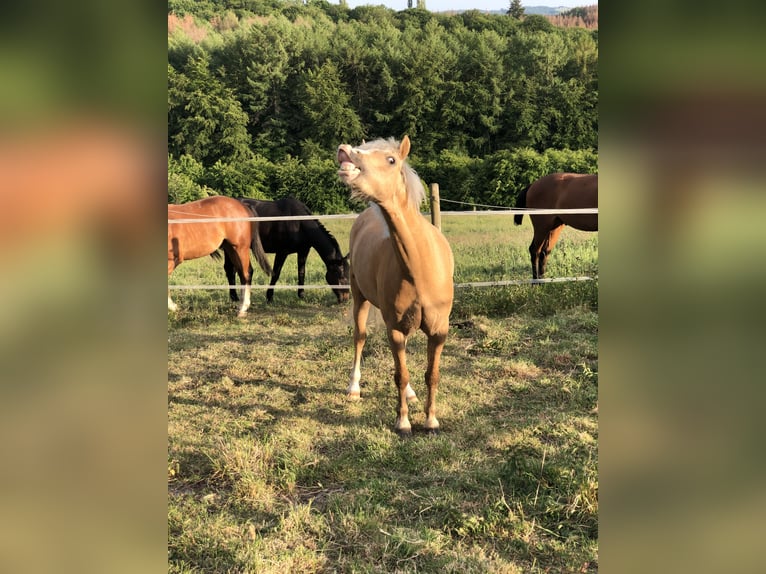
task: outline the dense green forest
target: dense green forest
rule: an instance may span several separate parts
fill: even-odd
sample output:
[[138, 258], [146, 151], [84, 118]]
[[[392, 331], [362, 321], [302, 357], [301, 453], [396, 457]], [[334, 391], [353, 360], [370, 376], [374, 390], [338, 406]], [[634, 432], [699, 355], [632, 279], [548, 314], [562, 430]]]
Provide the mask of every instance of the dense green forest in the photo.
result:
[[[347, 191], [338, 181], [334, 156], [338, 144], [408, 134], [413, 142], [410, 162], [426, 183], [439, 182], [443, 199], [512, 207], [516, 191], [540, 176], [555, 171], [593, 172], [597, 171], [598, 31], [554, 26], [544, 16], [515, 17], [471, 11], [455, 14], [436, 14], [423, 9], [392, 10], [379, 5], [353, 8], [318, 0], [168, 0], [168, 145], [169, 201], [180, 203], [211, 194], [270, 198], [293, 194], [318, 213], [346, 212], [359, 206], [349, 205]], [[470, 207], [452, 203], [443, 209], [462, 209]]]

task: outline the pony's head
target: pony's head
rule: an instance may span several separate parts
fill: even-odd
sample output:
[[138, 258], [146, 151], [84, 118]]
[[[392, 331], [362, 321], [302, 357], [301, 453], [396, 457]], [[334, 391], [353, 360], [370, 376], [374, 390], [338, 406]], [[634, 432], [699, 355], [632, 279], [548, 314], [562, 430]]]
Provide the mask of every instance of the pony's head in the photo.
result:
[[352, 147], [347, 144], [341, 144], [337, 151], [337, 160], [340, 165], [338, 173], [341, 180], [351, 188], [351, 198], [383, 204], [393, 201], [404, 203], [406, 200], [417, 211], [425, 198], [425, 190], [417, 174], [406, 162], [410, 149], [410, 141], [406, 134], [400, 143], [393, 138], [379, 139], [365, 143], [358, 147]]

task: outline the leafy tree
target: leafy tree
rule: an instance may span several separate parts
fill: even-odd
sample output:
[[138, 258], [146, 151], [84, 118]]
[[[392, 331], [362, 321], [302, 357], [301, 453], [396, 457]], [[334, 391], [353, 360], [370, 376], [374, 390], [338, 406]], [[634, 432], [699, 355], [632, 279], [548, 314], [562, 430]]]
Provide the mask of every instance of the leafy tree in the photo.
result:
[[505, 75], [502, 61], [503, 41], [492, 29], [474, 33], [464, 28], [453, 31], [457, 51], [457, 59], [454, 76], [445, 88], [445, 103], [442, 107], [443, 129], [448, 132], [442, 141], [442, 146], [480, 156], [491, 152], [497, 136], [500, 131], [504, 102], [508, 89], [503, 80]]
[[182, 155], [178, 160], [169, 154], [168, 159], [168, 202], [178, 204], [197, 200], [212, 194], [212, 191], [199, 183], [203, 176], [204, 170], [204, 166], [188, 155]]
[[402, 33], [394, 27], [393, 23], [384, 21], [374, 25], [352, 20], [347, 23], [339, 23], [331, 40], [331, 49], [342, 80], [350, 95], [350, 104], [358, 113], [365, 133], [371, 137], [392, 135], [389, 127], [395, 114], [396, 98], [400, 88], [395, 79], [404, 56], [400, 48]]
[[184, 72], [178, 72], [168, 65], [168, 124], [169, 150], [176, 156], [187, 154], [206, 165], [210, 165], [223, 158], [238, 160], [251, 154], [249, 148], [250, 137], [246, 129], [248, 118], [232, 90], [226, 87], [209, 72], [209, 56], [204, 52], [189, 58]]
[[364, 136], [364, 131], [359, 117], [350, 105], [350, 95], [342, 81], [337, 66], [332, 62], [327, 62], [317, 69], [306, 71], [303, 89], [304, 97], [301, 102], [304, 113], [312, 125], [308, 127], [312, 140], [328, 149], [334, 149], [341, 142], [355, 142], [361, 140]]
[[448, 108], [450, 93], [446, 88], [450, 85], [449, 80], [456, 75], [456, 59], [454, 41], [435, 20], [431, 20], [421, 29], [409, 26], [403, 31], [401, 49], [404, 51], [400, 69], [395, 70], [398, 78], [397, 89], [400, 99], [391, 123], [393, 131], [392, 135], [400, 136], [406, 133], [418, 142], [417, 147], [413, 150], [416, 155], [430, 155], [434, 153], [439, 142], [450, 138], [442, 122], [442, 111]]
[[508, 8], [507, 14], [511, 17], [517, 20], [521, 20], [523, 17], [525, 12], [524, 8], [521, 4], [521, 0], [511, 0], [509, 10]]
[[[171, 0], [169, 7], [168, 87], [169, 194], [187, 197], [206, 193], [206, 186], [224, 194], [274, 197], [288, 193], [315, 196], [317, 205], [339, 207], [347, 202], [345, 190], [338, 187], [332, 155], [339, 142], [409, 134], [414, 139], [412, 162], [427, 181], [439, 181], [443, 191], [491, 205], [499, 200], [542, 166], [552, 169], [573, 160], [569, 148], [587, 155], [577, 165], [587, 164], [597, 153], [598, 117], [598, 31], [555, 27], [543, 16], [510, 17], [473, 10], [454, 15], [430, 13], [420, 1], [417, 8], [397, 11], [381, 6], [360, 6], [352, 10], [331, 0], [290, 1], [278, 0]], [[198, 162], [204, 173], [181, 166], [181, 160]]]
[[537, 14], [533, 14], [525, 17], [522, 23], [523, 28], [529, 31], [537, 31], [552, 32], [555, 28], [548, 19], [541, 15]]

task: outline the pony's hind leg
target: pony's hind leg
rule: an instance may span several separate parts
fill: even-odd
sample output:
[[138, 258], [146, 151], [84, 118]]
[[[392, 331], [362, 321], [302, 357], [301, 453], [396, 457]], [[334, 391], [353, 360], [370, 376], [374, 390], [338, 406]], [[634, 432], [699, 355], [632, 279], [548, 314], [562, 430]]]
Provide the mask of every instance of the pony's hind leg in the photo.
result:
[[361, 362], [362, 352], [366, 341], [367, 331], [367, 319], [371, 306], [370, 302], [362, 299], [361, 293], [355, 291], [354, 296], [353, 314], [354, 320], [354, 357], [350, 375], [349, 384], [346, 391], [348, 399], [356, 399], [360, 398]]

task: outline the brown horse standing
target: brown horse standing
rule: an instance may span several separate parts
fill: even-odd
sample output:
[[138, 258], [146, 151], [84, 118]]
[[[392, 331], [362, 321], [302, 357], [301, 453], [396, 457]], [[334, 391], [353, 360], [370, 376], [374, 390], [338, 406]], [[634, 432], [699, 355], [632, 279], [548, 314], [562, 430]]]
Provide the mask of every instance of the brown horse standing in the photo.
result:
[[[537, 180], [519, 194], [516, 207], [525, 208], [565, 209], [586, 208], [596, 208], [598, 204], [598, 175], [566, 173], [553, 173]], [[598, 214], [572, 214], [560, 213], [551, 214], [530, 215], [534, 231], [533, 238], [529, 248], [531, 259], [533, 278], [538, 280], [544, 276], [547, 258], [558, 240], [564, 224], [585, 231], [598, 231]], [[523, 214], [514, 215], [515, 225], [521, 225]]]
[[351, 197], [373, 202], [355, 221], [350, 232], [350, 283], [353, 300], [354, 334], [354, 359], [347, 393], [350, 398], [360, 397], [360, 361], [366, 337], [366, 322], [371, 305], [378, 307], [385, 322], [395, 365], [395, 383], [398, 389], [398, 404], [395, 430], [401, 435], [411, 434], [407, 400], [416, 398], [409, 384], [410, 376], [406, 366], [406, 344], [408, 336], [420, 328], [427, 336], [428, 361], [425, 379], [429, 394], [425, 406], [426, 419], [424, 426], [427, 431], [436, 432], [439, 427], [435, 408], [439, 374], [440, 357], [449, 330], [449, 318], [453, 301], [453, 256], [446, 238], [420, 214], [419, 207], [424, 199], [424, 189], [419, 177], [405, 161], [410, 149], [410, 140], [406, 135], [400, 144], [392, 139], [372, 141], [356, 148], [343, 144], [338, 147], [339, 178], [351, 187]]
[[[260, 241], [257, 228], [244, 218], [253, 217], [253, 213], [236, 199], [223, 196], [214, 196], [183, 204], [168, 204], [168, 276], [182, 261], [214, 254], [220, 247], [234, 265], [244, 289], [244, 296], [238, 312], [238, 317], [244, 317], [250, 305], [250, 287], [252, 279], [252, 270], [249, 253], [251, 249], [264, 272], [271, 276], [271, 269]], [[200, 219], [201, 223], [173, 223], [169, 221], [179, 219]], [[242, 221], [204, 221], [215, 218], [242, 218]], [[177, 307], [168, 294], [168, 309], [175, 312]]]

